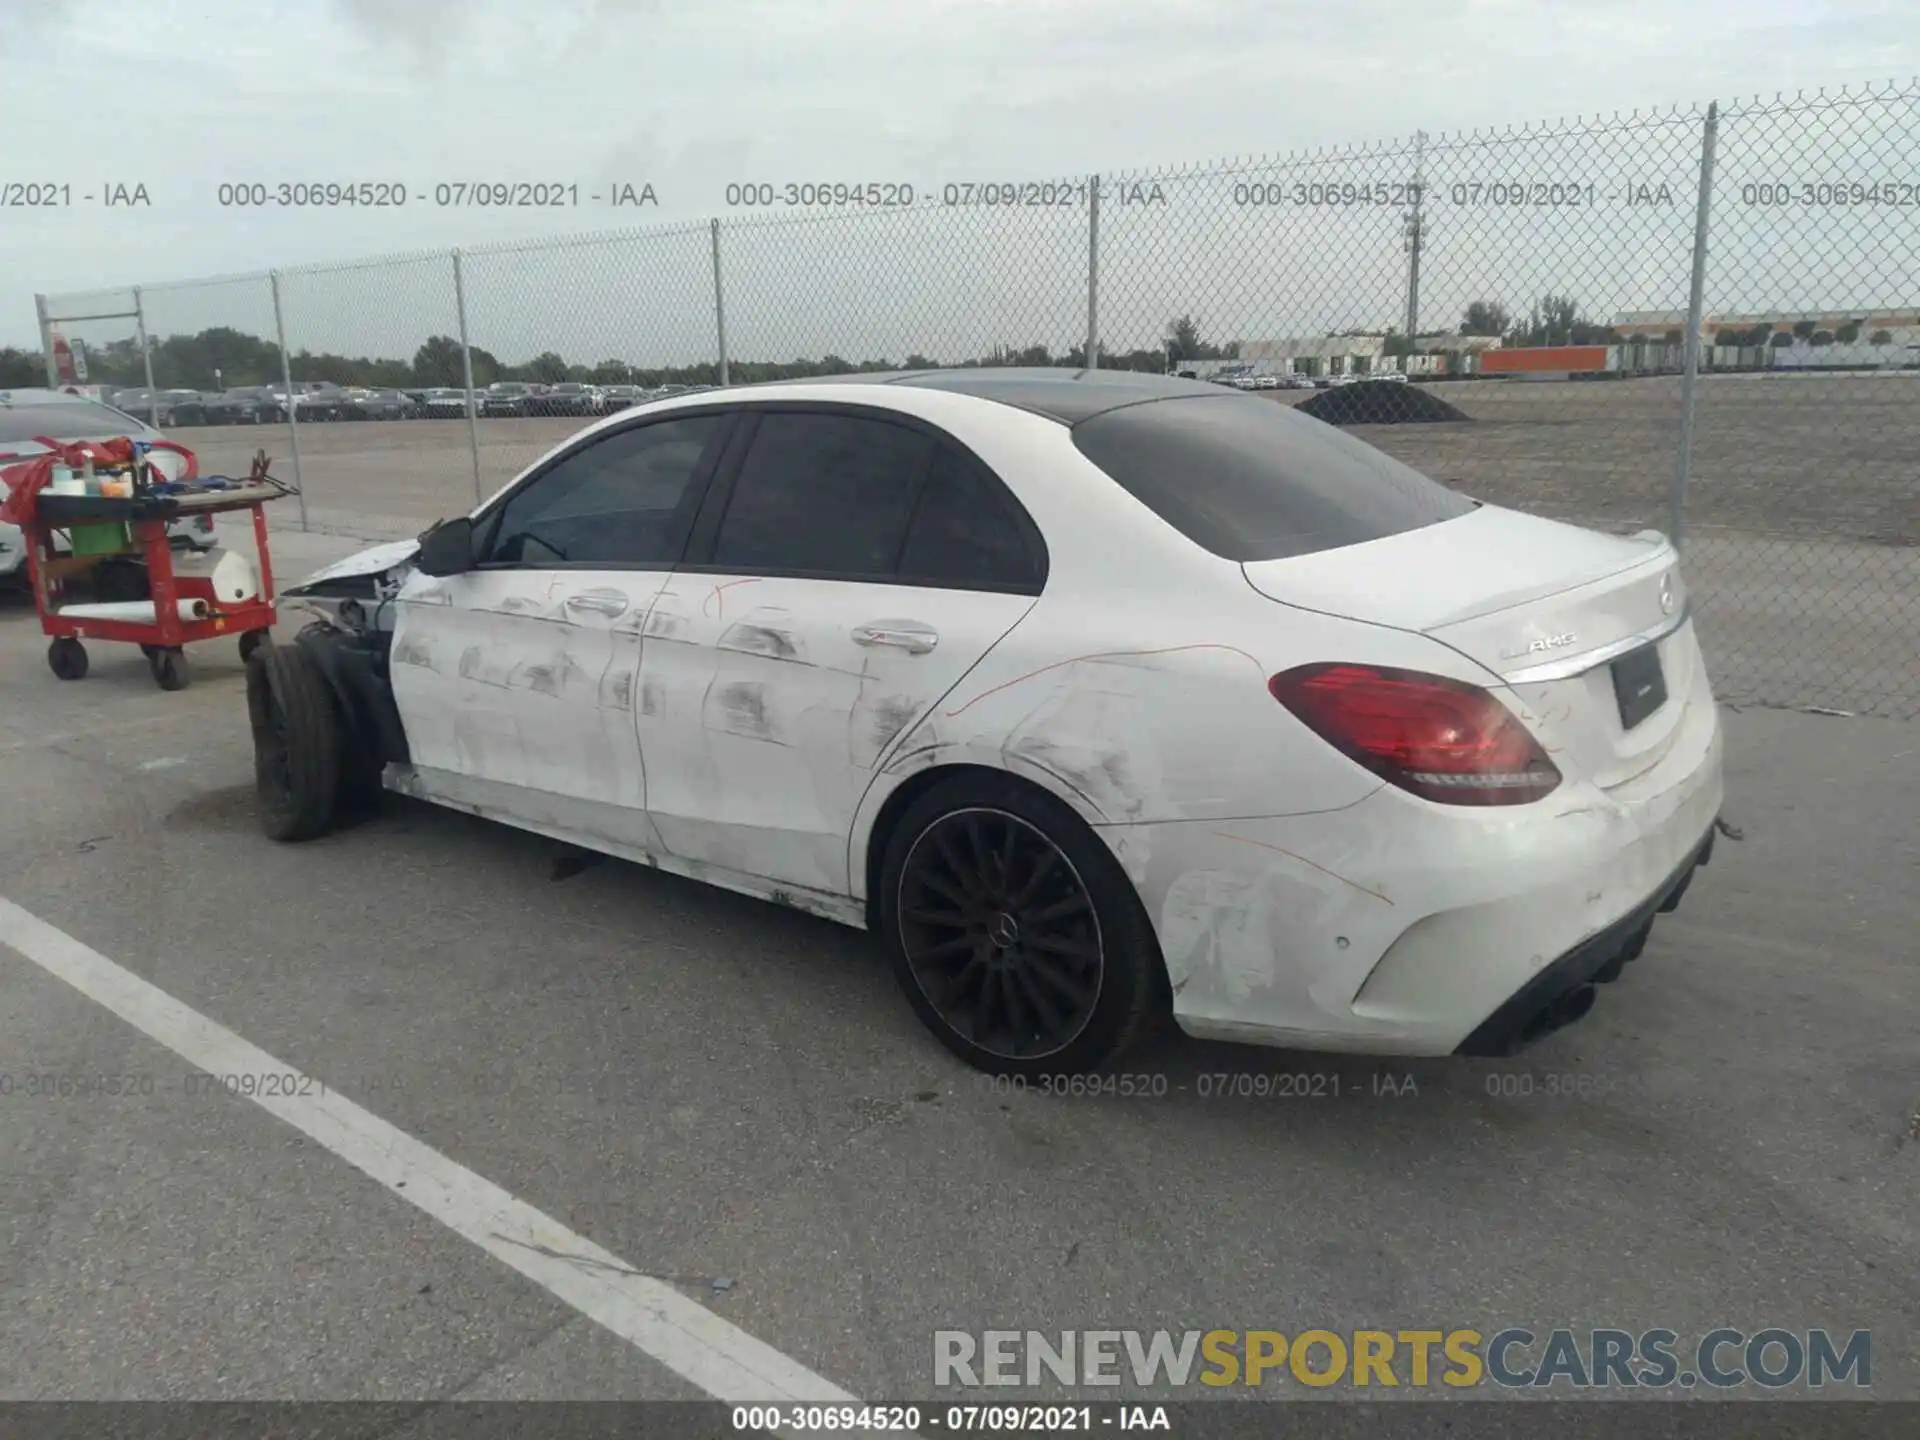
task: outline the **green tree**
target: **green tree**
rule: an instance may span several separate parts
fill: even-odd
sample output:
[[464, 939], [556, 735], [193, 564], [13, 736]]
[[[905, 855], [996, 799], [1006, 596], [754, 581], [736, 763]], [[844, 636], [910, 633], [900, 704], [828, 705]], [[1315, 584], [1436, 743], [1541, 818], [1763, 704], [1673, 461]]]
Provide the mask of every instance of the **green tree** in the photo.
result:
[[412, 362], [413, 379], [423, 386], [457, 388], [463, 384], [463, 368], [459, 342], [452, 336], [436, 335], [430, 337], [415, 353]]
[[1192, 316], [1184, 314], [1169, 322], [1165, 335], [1166, 349], [1165, 358], [1174, 368], [1194, 360], [1237, 358], [1239, 343], [1233, 342], [1223, 346], [1207, 341], [1200, 333], [1197, 323]]
[[1185, 361], [1209, 357], [1202, 355], [1203, 344], [1197, 324], [1190, 315], [1182, 315], [1169, 323], [1166, 334], [1169, 360], [1176, 366]]
[[1834, 338], [1838, 343], [1851, 345], [1858, 341], [1863, 327], [1858, 320], [1845, 323], [1834, 332]]
[[1793, 324], [1792, 331], [1793, 335], [1803, 340], [1811, 340], [1817, 328], [1817, 322], [1810, 320], [1802, 320]]
[[[486, 386], [504, 377], [505, 368], [495, 355], [479, 346], [470, 346], [470, 356], [474, 385]], [[453, 383], [457, 386], [461, 382], [457, 380]]]
[[1870, 338], [1870, 343], [1875, 346], [1882, 346], [1892, 344], [1893, 337], [1890, 330], [1882, 328], [1874, 331]]
[[1835, 341], [1835, 336], [1832, 331], [1821, 329], [1815, 331], [1811, 336], [1809, 342], [1812, 346], [1825, 348], [1832, 345]]
[[[150, 337], [155, 379], [162, 386], [210, 389], [217, 383], [226, 389], [281, 378], [280, 354], [277, 345], [249, 333], [226, 327], [214, 327], [192, 334], [172, 334], [156, 341]], [[123, 375], [123, 383], [144, 384], [144, 372], [136, 342], [127, 341], [123, 363], [118, 353], [114, 369]]]
[[527, 379], [538, 383], [555, 384], [566, 381], [568, 377], [568, 363], [555, 352], [545, 351], [538, 355], [524, 367]]
[[0, 388], [26, 388], [44, 386], [46, 375], [44, 356], [39, 352], [9, 347], [0, 347]]
[[1467, 306], [1460, 330], [1461, 334], [1467, 336], [1498, 336], [1506, 334], [1511, 324], [1511, 317], [1507, 307], [1495, 301], [1477, 300]]
[[1578, 318], [1578, 305], [1569, 297], [1549, 294], [1538, 301], [1525, 319], [1515, 323], [1509, 334], [1508, 343], [1520, 346], [1548, 346], [1568, 343], [1573, 325]]

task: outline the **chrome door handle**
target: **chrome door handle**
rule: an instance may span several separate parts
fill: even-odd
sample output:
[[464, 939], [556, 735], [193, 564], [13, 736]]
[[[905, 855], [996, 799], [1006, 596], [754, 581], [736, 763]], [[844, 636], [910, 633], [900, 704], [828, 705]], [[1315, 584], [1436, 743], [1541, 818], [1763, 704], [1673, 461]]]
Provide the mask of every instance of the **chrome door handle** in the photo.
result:
[[866, 646], [883, 646], [902, 649], [917, 654], [930, 652], [938, 643], [938, 633], [929, 628], [910, 625], [869, 624], [855, 627], [851, 632], [854, 643]]
[[612, 591], [585, 591], [567, 596], [564, 603], [567, 610], [592, 612], [609, 616], [617, 616], [625, 612], [629, 606], [628, 596]]

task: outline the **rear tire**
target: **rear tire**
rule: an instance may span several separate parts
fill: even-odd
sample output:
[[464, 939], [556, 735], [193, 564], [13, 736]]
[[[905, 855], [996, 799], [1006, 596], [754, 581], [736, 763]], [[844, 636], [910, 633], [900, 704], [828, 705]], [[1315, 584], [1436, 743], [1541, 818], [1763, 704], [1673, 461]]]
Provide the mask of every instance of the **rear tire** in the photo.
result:
[[331, 827], [340, 793], [341, 728], [333, 696], [316, 664], [299, 646], [260, 645], [249, 660], [247, 670], [248, 709], [254, 737], [257, 809], [263, 832], [276, 841], [296, 842], [319, 837]]
[[1165, 970], [1155, 934], [1133, 884], [1109, 849], [1071, 809], [1050, 795], [1008, 777], [963, 776], [935, 787], [908, 808], [889, 839], [880, 882], [880, 928], [904, 995], [924, 1025], [956, 1056], [989, 1073], [1026, 1077], [1087, 1072], [1112, 1062], [1138, 1040], [1164, 1011]]

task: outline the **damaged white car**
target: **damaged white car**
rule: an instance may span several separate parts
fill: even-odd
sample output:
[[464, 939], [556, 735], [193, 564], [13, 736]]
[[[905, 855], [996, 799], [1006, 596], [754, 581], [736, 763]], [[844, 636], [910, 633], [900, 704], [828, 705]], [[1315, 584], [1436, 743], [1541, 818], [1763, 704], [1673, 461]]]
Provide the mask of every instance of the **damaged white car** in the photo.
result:
[[1618, 538], [1472, 501], [1309, 416], [1200, 382], [1126, 373], [981, 369], [786, 383], [689, 395], [621, 412], [571, 437], [471, 515], [331, 567], [288, 593], [328, 612], [288, 646], [262, 648], [248, 667], [262, 817], [277, 839], [318, 835], [350, 792], [390, 789], [877, 931], [909, 1001], [935, 1036], [971, 1064], [1003, 1073], [1060, 1073], [1104, 1066], [1161, 1013], [1195, 1036], [1380, 1054], [1503, 1054], [1582, 1014], [1709, 858], [1722, 800], [1721, 730], [1672, 547], [1657, 535]]

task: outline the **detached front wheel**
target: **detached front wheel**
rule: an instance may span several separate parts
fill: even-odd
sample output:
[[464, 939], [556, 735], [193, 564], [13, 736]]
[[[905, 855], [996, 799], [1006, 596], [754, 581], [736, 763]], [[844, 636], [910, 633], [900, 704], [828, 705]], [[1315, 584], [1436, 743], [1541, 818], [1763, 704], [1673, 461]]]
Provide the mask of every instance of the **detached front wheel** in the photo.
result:
[[257, 811], [263, 831], [272, 839], [292, 843], [318, 837], [331, 827], [340, 791], [341, 728], [332, 693], [314, 661], [299, 647], [264, 644], [254, 649], [247, 666], [248, 705], [255, 750]]

